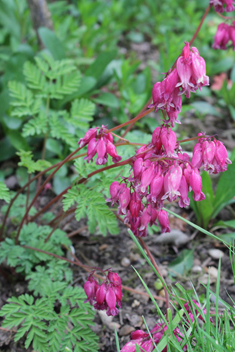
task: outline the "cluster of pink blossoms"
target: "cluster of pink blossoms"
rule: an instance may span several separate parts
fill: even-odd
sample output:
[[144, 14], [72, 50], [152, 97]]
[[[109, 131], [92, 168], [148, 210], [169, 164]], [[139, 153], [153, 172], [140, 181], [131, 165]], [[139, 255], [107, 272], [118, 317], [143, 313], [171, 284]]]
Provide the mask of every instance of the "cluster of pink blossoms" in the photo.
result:
[[[125, 344], [121, 351], [122, 352], [136, 352], [136, 345], [138, 345], [141, 352], [152, 352], [155, 348], [153, 343], [158, 344], [164, 335], [167, 334], [167, 326], [164, 324], [156, 324], [150, 332], [152, 336], [152, 339], [149, 334], [142, 330], [137, 330], [131, 333], [130, 338], [131, 336], [131, 341]], [[184, 306], [189, 316], [190, 321], [186, 319], [190, 324], [195, 321], [194, 316], [187, 302]], [[178, 341], [178, 342], [182, 342], [183, 338], [183, 334], [181, 332], [179, 328], [174, 328], [173, 332]], [[203, 318], [195, 308], [195, 312], [198, 316], [198, 318], [204, 322]], [[194, 300], [192, 301], [200, 308], [200, 304]], [[182, 347], [183, 351], [187, 351], [187, 345]], [[160, 352], [167, 352], [167, 345], [166, 347]], [[202, 309], [205, 316], [206, 314], [206, 309]], [[212, 318], [210, 318], [210, 321], [213, 322]]]
[[200, 91], [202, 87], [209, 84], [209, 78], [206, 74], [206, 67], [205, 60], [199, 55], [199, 51], [194, 47], [190, 48], [188, 41], [183, 49], [183, 55], [179, 56], [176, 63], [176, 67], [170, 72], [162, 82], [158, 82], [154, 84], [152, 92], [153, 100], [153, 104], [149, 105], [149, 108], [155, 107], [155, 111], [160, 109], [165, 111], [169, 119], [164, 121], [166, 123], [170, 123], [173, 128], [175, 123], [181, 123], [176, 119], [181, 110], [182, 102], [181, 94], [185, 94], [188, 99], [191, 92], [195, 92], [199, 87]]
[[[214, 6], [216, 12], [217, 12], [221, 13], [225, 11], [227, 12], [231, 12], [235, 10], [234, 5], [234, 1], [232, 0], [210, 0], [209, 3], [212, 6]], [[224, 6], [225, 4], [225, 8]]]
[[121, 183], [114, 181], [110, 187], [110, 192], [111, 198], [106, 200], [119, 205], [118, 215], [125, 215], [124, 222], [129, 225], [133, 233], [138, 237], [145, 237], [147, 234], [147, 229], [148, 225], [152, 226], [158, 220], [161, 227], [162, 233], [170, 231], [168, 215], [166, 211], [162, 209], [164, 199], [170, 202], [178, 200], [178, 203], [181, 208], [186, 207], [191, 203], [188, 194], [192, 189], [194, 201], [199, 201], [205, 199], [205, 195], [202, 191], [202, 182], [199, 170], [202, 166], [205, 170], [215, 174], [227, 170], [227, 164], [232, 162], [228, 158], [227, 150], [222, 143], [214, 138], [208, 137], [202, 133], [198, 133], [199, 141], [194, 147], [192, 161], [187, 153], [182, 153], [181, 148], [177, 143], [175, 134], [170, 127], [162, 125], [154, 130], [151, 143], [142, 147], [136, 151], [136, 155], [133, 159], [132, 172], [130, 178], [124, 178]]
[[118, 274], [110, 271], [109, 270], [106, 280], [103, 281], [101, 285], [99, 285], [98, 281], [94, 279], [92, 273], [88, 278], [84, 286], [84, 290], [87, 296], [87, 300], [84, 302], [90, 302], [91, 306], [95, 301], [94, 308], [98, 310], [106, 310], [107, 308], [106, 314], [109, 316], [114, 316], [118, 314], [118, 310], [116, 307], [117, 304], [121, 309], [121, 296], [122, 298], [121, 280]]
[[227, 50], [227, 45], [229, 41], [232, 41], [232, 43], [235, 51], [235, 22], [234, 20], [232, 25], [225, 24], [227, 23], [222, 23], [219, 25], [218, 26], [216, 34], [214, 38], [214, 42], [212, 46], [215, 49]]
[[78, 143], [81, 148], [88, 144], [88, 148], [87, 155], [84, 159], [89, 163], [89, 161], [93, 161], [93, 158], [97, 152], [96, 165], [102, 165], [107, 162], [108, 154], [112, 157], [112, 161], [115, 163], [119, 162], [122, 158], [119, 156], [117, 154], [116, 148], [113, 143], [113, 137], [111, 133], [108, 133], [108, 130], [103, 124], [97, 134], [98, 127], [92, 128], [87, 131], [84, 137], [80, 139]]

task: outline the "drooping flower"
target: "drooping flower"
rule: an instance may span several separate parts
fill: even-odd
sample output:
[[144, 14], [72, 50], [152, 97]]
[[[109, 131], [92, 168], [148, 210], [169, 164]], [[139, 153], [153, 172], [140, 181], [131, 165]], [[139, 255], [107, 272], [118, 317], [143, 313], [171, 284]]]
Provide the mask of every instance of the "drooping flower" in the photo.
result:
[[217, 31], [214, 38], [214, 42], [212, 46], [213, 49], [217, 49], [226, 50], [227, 48], [226, 46], [230, 38], [230, 27], [229, 25], [225, 23], [222, 23], [218, 25]]

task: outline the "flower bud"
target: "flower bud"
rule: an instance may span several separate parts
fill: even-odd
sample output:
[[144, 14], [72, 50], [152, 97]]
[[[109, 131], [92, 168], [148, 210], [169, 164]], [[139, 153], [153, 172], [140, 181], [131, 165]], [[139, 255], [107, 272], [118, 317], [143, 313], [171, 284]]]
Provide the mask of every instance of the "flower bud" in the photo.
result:
[[119, 202], [120, 206], [119, 205], [120, 214], [126, 214], [126, 210], [130, 202], [131, 198], [130, 194], [130, 190], [127, 186], [124, 191], [120, 194], [119, 198]]
[[161, 195], [163, 188], [164, 182], [164, 178], [163, 174], [157, 174], [153, 179], [150, 185], [150, 190], [151, 200], [155, 203], [156, 203], [158, 196]]
[[116, 272], [111, 272], [111, 270], [108, 274], [108, 278], [111, 283], [115, 286], [120, 286], [121, 284], [121, 280], [119, 276]]
[[170, 232], [170, 229], [168, 216], [167, 212], [164, 210], [160, 209], [158, 212], [158, 220], [161, 227], [161, 229], [162, 233], [169, 232]]
[[98, 156], [96, 160], [96, 164], [99, 165], [103, 165], [107, 162], [106, 145], [106, 144], [103, 138], [102, 138], [98, 141], [97, 150], [97, 156]]
[[146, 189], [150, 184], [154, 177], [155, 173], [155, 166], [153, 163], [150, 167], [145, 170], [142, 174], [141, 180], [141, 184], [140, 188], [142, 193], [143, 193], [147, 190]]
[[108, 306], [108, 309], [106, 313], [109, 316], [114, 316], [118, 314], [118, 309], [116, 307], [116, 296], [112, 288], [110, 286], [106, 294], [106, 302]]
[[197, 169], [193, 169], [195, 170], [192, 170], [190, 178], [190, 185], [193, 191], [193, 198], [195, 201], [199, 201], [205, 199], [205, 196], [203, 192], [202, 191], [202, 182], [201, 177], [198, 170]]
[[98, 143], [95, 138], [92, 138], [89, 142], [88, 146], [87, 155], [84, 159], [85, 161], [86, 159], [88, 164], [90, 160], [93, 161], [93, 158], [97, 151], [97, 147]]
[[92, 128], [87, 131], [84, 137], [80, 139], [78, 143], [80, 147], [81, 148], [87, 144], [88, 144], [91, 139], [96, 138], [97, 134], [97, 131], [98, 127], [94, 128]]
[[176, 134], [169, 128], [163, 127], [161, 133], [161, 141], [167, 155], [167, 156], [171, 156], [174, 154], [174, 150], [176, 147], [176, 140], [177, 142]]

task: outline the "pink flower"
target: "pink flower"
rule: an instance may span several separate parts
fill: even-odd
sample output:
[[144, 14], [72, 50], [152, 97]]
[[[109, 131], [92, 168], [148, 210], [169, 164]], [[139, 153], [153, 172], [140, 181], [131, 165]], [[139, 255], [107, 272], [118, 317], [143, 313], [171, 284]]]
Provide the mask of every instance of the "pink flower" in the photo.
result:
[[159, 194], [160, 196], [163, 190], [164, 181], [164, 177], [162, 173], [156, 175], [151, 182], [150, 187], [150, 193], [151, 199], [155, 204], [157, 201]]
[[192, 160], [191, 162], [193, 167], [196, 168], [200, 168], [202, 164], [202, 147], [201, 143], [197, 143], [197, 145], [196, 143], [193, 149], [193, 155]]
[[120, 286], [121, 284], [121, 280], [119, 276], [116, 272], [111, 272], [111, 270], [108, 274], [108, 278], [111, 283], [115, 286]]
[[160, 139], [161, 131], [161, 127], [157, 127], [153, 132], [152, 137], [152, 143], [156, 148], [158, 152], [161, 149], [162, 145], [161, 138]]
[[[215, 140], [215, 157], [213, 163], [214, 164], [216, 173], [227, 170], [227, 164], [231, 164], [232, 163], [230, 159], [228, 158], [228, 154], [226, 149], [222, 142]], [[216, 160], [216, 164], [215, 162]]]
[[96, 295], [96, 299], [97, 303], [94, 306], [95, 309], [99, 310], [103, 310], [107, 308], [107, 305], [105, 299], [107, 291], [107, 286], [105, 282], [104, 281], [98, 289], [97, 288]]
[[190, 205], [190, 199], [188, 197], [189, 188], [188, 184], [184, 175], [182, 175], [182, 176], [179, 188], [180, 196], [179, 201], [179, 205], [182, 209], [183, 208]]
[[225, 11], [227, 12], [231, 12], [235, 10], [233, 9], [235, 9], [233, 3], [234, 5], [234, 1], [232, 0], [224, 0], [224, 2], [226, 5]]
[[131, 336], [131, 340], [137, 340], [141, 338], [143, 339], [144, 338], [148, 337], [149, 335], [148, 333], [144, 333], [146, 332], [142, 330], [137, 330], [132, 332], [131, 331], [130, 338]]
[[172, 201], [176, 200], [177, 196], [180, 196], [180, 192], [178, 190], [180, 185], [182, 174], [182, 168], [178, 165], [174, 166], [171, 166], [167, 174], [165, 175], [164, 180], [164, 187], [165, 195], [161, 198], [164, 199], [169, 198], [170, 201]]
[[185, 58], [182, 56], [180, 56], [177, 60], [176, 66], [180, 80], [176, 87], [182, 87], [182, 91], [181, 94], [185, 93], [186, 98], [190, 98], [190, 92], [195, 92], [196, 90], [196, 88], [194, 84], [192, 83], [191, 78], [193, 73], [192, 69], [192, 65], [191, 62], [185, 61]]
[[200, 90], [202, 86], [209, 85], [209, 78], [210, 77], [206, 76], [206, 65], [205, 61], [200, 55], [193, 53], [192, 54], [192, 69], [193, 73], [192, 76], [195, 80]]
[[155, 165], [153, 164], [145, 170], [142, 174], [141, 181], [140, 189], [143, 194], [145, 192], [147, 187], [149, 186], [153, 179], [155, 175]]
[[214, 171], [214, 167], [212, 163], [213, 160], [215, 155], [215, 144], [213, 141], [209, 142], [210, 141], [204, 141], [202, 144], [202, 156], [204, 168], [205, 171]]
[[140, 225], [139, 229], [140, 233], [139, 236], [142, 237], [146, 237], [147, 235], [147, 228], [149, 223], [151, 219], [151, 216], [149, 212], [148, 208], [145, 208], [140, 218]]
[[161, 229], [162, 233], [169, 232], [170, 232], [170, 229], [168, 216], [167, 212], [164, 210], [160, 209], [158, 213], [158, 220], [161, 227]]
[[230, 26], [225, 23], [220, 23], [222, 24], [218, 25], [217, 31], [215, 36], [214, 38], [214, 42], [212, 46], [213, 49], [220, 49], [225, 50], [227, 49], [226, 46], [230, 38]]
[[93, 161], [93, 158], [97, 151], [97, 145], [98, 143], [95, 138], [92, 138], [89, 142], [88, 146], [87, 155], [84, 159], [85, 161], [86, 159], [88, 164], [90, 160]]
[[97, 281], [91, 277], [89, 277], [87, 281], [86, 281], [84, 286], [84, 290], [87, 296], [87, 301], [86, 299], [84, 303], [85, 303], [89, 301], [92, 306], [94, 300], [95, 300], [96, 293], [99, 287], [99, 285]]
[[80, 147], [81, 148], [87, 144], [88, 144], [91, 139], [96, 138], [97, 134], [97, 131], [98, 127], [94, 127], [96, 128], [92, 128], [87, 131], [84, 137], [80, 139], [78, 143]]
[[131, 214], [133, 218], [137, 218], [139, 215], [139, 213], [141, 209], [141, 199], [137, 192], [133, 192], [131, 196], [131, 200], [129, 206]]
[[205, 196], [203, 192], [202, 191], [202, 182], [201, 177], [198, 170], [197, 169], [193, 169], [195, 170], [192, 170], [190, 178], [190, 185], [193, 191], [193, 199], [196, 201], [204, 200], [205, 198]]
[[106, 314], [109, 316], [114, 316], [118, 314], [118, 309], [116, 307], [116, 296], [114, 291], [112, 287], [109, 287], [105, 297], [108, 308]]
[[103, 138], [102, 138], [98, 141], [97, 148], [97, 156], [98, 156], [96, 160], [96, 164], [99, 165], [104, 165], [107, 161], [106, 144]]
[[235, 51], [235, 21], [233, 21], [233, 26], [232, 24], [229, 28], [229, 36], [231, 41], [232, 41], [234, 49]]
[[176, 147], [176, 143], [177, 139], [175, 132], [172, 131], [171, 128], [163, 127], [161, 133], [161, 141], [164, 148], [167, 156], [171, 156], [174, 155], [174, 151]]
[[127, 186], [124, 191], [120, 194], [119, 199], [119, 213], [120, 215], [125, 214], [126, 214], [126, 211], [131, 199], [130, 192], [130, 190]]
[[117, 153], [116, 148], [112, 142], [109, 141], [111, 140], [107, 140], [107, 153], [112, 157], [112, 161], [115, 163], [119, 162], [122, 158], [122, 157], [117, 155]]

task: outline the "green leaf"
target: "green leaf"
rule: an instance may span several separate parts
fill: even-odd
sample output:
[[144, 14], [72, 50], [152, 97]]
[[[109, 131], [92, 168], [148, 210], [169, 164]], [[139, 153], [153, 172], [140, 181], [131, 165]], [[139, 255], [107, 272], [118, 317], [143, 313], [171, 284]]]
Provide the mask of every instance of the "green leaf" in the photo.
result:
[[233, 165], [228, 165], [227, 170], [221, 176], [218, 183], [215, 196], [214, 203], [214, 210], [211, 218], [215, 218], [216, 216], [225, 206], [234, 202], [235, 190], [235, 163], [231, 164]]
[[57, 155], [62, 156], [61, 151], [61, 147], [62, 147], [60, 143], [55, 139], [48, 138], [46, 141], [46, 149]]
[[62, 43], [61, 42], [55, 34], [54, 32], [49, 29], [45, 27], [40, 27], [38, 31], [39, 36], [41, 40], [44, 45], [51, 53], [55, 60], [63, 59], [65, 56], [65, 50]]
[[8, 134], [10, 141], [14, 147], [18, 150], [24, 149], [22, 150], [29, 150], [29, 146], [25, 138], [23, 137], [22, 136], [20, 132], [15, 130], [10, 130], [9, 129]]
[[195, 202], [192, 197], [192, 194], [190, 194], [190, 204], [195, 211], [197, 218], [198, 223], [205, 228], [207, 228], [213, 212], [214, 208], [214, 197], [211, 179], [208, 173], [204, 171], [201, 175], [202, 179], [202, 184], [203, 186], [202, 190], [205, 195], [205, 200]]
[[4, 182], [0, 182], [0, 199], [2, 199], [6, 201], [8, 203], [10, 201], [10, 197], [9, 190], [5, 184]]
[[85, 73], [86, 76], [94, 77], [97, 80], [101, 77], [105, 69], [110, 62], [116, 57], [117, 51], [115, 50], [116, 51], [112, 51], [102, 52], [97, 58], [89, 67]]
[[107, 106], [114, 108], [118, 108], [120, 104], [120, 103], [116, 96], [110, 93], [101, 93], [97, 98], [93, 99], [94, 102], [102, 105]]
[[193, 264], [193, 250], [183, 249], [179, 256], [168, 265], [170, 271], [173, 276], [175, 276], [177, 272], [177, 274], [183, 275], [192, 268]]
[[216, 116], [221, 116], [221, 115], [214, 107], [214, 106], [206, 102], [202, 101], [198, 101], [191, 103], [191, 107], [192, 105], [199, 113], [204, 115], [209, 114]]

